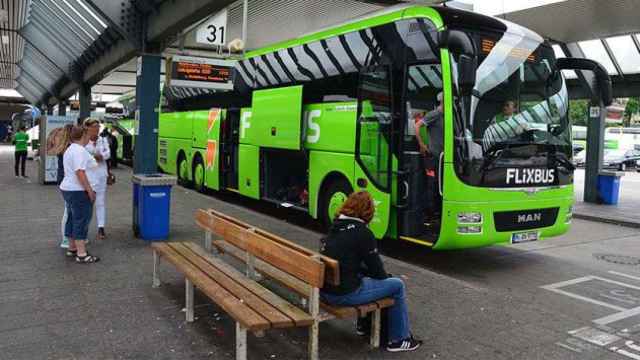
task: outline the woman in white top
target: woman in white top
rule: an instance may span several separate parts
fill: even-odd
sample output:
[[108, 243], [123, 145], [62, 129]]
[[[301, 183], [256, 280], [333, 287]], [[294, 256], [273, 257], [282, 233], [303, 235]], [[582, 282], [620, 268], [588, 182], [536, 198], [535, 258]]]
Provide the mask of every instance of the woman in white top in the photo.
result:
[[84, 147], [88, 143], [89, 139], [84, 128], [76, 126], [71, 130], [71, 144], [63, 154], [64, 178], [59, 186], [67, 206], [68, 218], [65, 227], [65, 235], [69, 240], [69, 245], [66, 255], [70, 257], [75, 257], [76, 263], [93, 263], [101, 260], [96, 256], [90, 255], [85, 248], [89, 224], [92, 218], [93, 204], [96, 198], [96, 194], [89, 181], [86, 172], [97, 167], [97, 163]]
[[98, 164], [96, 171], [88, 171], [87, 174], [92, 187], [96, 193], [95, 209], [96, 217], [96, 221], [98, 229], [97, 235], [98, 239], [105, 239], [105, 233], [104, 229], [106, 220], [106, 198], [108, 171], [107, 162], [111, 157], [109, 145], [106, 138], [98, 136], [100, 131], [100, 122], [95, 119], [89, 118], [83, 123], [86, 130], [90, 141], [84, 148], [94, 157]]

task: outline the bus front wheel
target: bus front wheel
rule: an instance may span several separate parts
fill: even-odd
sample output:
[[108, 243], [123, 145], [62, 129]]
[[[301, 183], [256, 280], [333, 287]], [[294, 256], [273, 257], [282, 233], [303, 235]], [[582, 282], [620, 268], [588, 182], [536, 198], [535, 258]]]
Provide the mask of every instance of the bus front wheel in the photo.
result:
[[349, 182], [343, 179], [335, 179], [328, 184], [325, 188], [321, 195], [318, 211], [318, 218], [327, 229], [331, 224], [336, 215], [337, 212], [350, 194], [354, 191]]

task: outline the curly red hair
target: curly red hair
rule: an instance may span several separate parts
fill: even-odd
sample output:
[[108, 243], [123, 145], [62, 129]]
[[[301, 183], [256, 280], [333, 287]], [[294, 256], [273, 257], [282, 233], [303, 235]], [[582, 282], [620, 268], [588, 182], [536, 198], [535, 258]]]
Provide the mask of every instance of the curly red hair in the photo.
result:
[[370, 222], [374, 216], [375, 208], [373, 200], [370, 194], [365, 191], [359, 191], [351, 194], [339, 210], [337, 216], [342, 215], [362, 219], [366, 224]]

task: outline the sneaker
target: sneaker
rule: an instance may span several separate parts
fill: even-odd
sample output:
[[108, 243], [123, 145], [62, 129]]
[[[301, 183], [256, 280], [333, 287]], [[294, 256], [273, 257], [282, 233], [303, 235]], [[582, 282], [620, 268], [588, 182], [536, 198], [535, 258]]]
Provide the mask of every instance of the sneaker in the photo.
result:
[[392, 352], [396, 352], [413, 351], [417, 349], [422, 345], [422, 341], [414, 339], [412, 336], [408, 338], [397, 342], [387, 344], [387, 351]]
[[69, 242], [67, 237], [66, 236], [64, 237], [63, 238], [60, 244], [61, 249], [62, 248], [66, 248], [65, 249], [69, 247]]
[[100, 261], [100, 258], [96, 256], [91, 255], [87, 253], [85, 256], [76, 256], [76, 262], [79, 263], [83, 264], [96, 263]]
[[364, 317], [362, 318], [358, 317], [356, 321], [356, 334], [359, 336], [366, 336], [370, 335], [371, 330], [370, 328], [370, 324], [369, 317]]

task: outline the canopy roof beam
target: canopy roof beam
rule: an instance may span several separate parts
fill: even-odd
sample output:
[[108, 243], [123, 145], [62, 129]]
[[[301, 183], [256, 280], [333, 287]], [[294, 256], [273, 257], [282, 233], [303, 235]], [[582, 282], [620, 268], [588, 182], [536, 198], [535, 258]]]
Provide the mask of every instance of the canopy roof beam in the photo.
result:
[[607, 54], [611, 60], [616, 70], [617, 74], [623, 78], [624, 78], [624, 72], [621, 67], [617, 59], [606, 40], [604, 39], [600, 39], [601, 42]]

